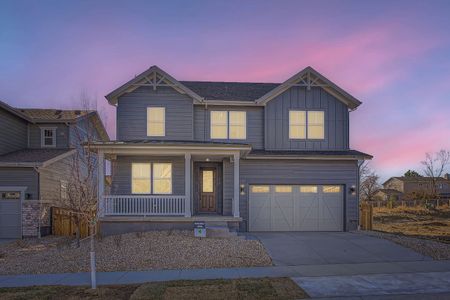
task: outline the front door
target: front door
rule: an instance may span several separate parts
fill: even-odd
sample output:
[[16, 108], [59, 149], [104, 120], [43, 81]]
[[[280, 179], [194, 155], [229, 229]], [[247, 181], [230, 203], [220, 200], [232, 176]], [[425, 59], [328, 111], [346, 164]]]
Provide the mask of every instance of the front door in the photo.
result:
[[204, 213], [209, 212], [216, 212], [217, 207], [216, 206], [216, 200], [217, 178], [217, 168], [200, 168], [199, 180], [200, 182], [199, 191], [200, 197], [200, 204], [199, 211]]

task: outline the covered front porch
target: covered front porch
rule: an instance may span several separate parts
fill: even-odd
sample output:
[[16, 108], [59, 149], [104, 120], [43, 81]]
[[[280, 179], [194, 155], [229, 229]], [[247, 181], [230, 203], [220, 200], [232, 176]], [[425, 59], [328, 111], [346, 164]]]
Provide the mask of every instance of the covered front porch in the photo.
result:
[[[228, 222], [240, 220], [239, 201], [240, 188], [239, 183], [239, 168], [240, 158], [250, 150], [249, 146], [240, 144], [204, 143], [175, 144], [171, 142], [150, 142], [130, 143], [108, 142], [95, 145], [99, 160], [98, 192], [99, 196], [99, 216], [102, 220], [110, 222], [134, 221], [167, 222], [193, 222], [199, 220], [219, 221]], [[133, 193], [131, 168], [134, 163], [153, 165], [161, 164], [170, 165], [170, 171], [166, 172], [170, 182], [170, 189], [163, 194], [158, 194], [152, 189], [150, 193], [139, 194]], [[105, 188], [104, 174], [105, 170], [105, 159], [111, 160], [112, 166], [111, 171], [112, 180], [110, 188]], [[153, 173], [149, 176], [153, 183], [157, 183]]]

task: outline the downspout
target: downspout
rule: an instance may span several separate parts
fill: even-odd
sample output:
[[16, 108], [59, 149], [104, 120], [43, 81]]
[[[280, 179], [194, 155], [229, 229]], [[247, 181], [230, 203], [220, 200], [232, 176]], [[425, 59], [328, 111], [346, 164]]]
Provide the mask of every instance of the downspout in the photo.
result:
[[41, 207], [40, 190], [40, 169], [37, 167], [33, 167], [37, 174], [37, 178], [38, 198], [39, 209], [38, 214], [38, 237], [40, 240], [41, 236], [41, 220], [40, 216], [41, 212]]
[[358, 160], [357, 166], [358, 164], [357, 175], [357, 189], [356, 187], [357, 195], [356, 194], [358, 201], [357, 215], [358, 229], [359, 231], [361, 225], [359, 224], [360, 220], [360, 183], [360, 171], [361, 167], [364, 163], [364, 160]]

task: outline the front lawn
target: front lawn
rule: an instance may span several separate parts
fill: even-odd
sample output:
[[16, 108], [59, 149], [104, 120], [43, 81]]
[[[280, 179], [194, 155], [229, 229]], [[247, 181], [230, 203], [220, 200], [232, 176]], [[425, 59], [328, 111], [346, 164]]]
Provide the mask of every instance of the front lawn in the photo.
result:
[[[272, 264], [271, 259], [260, 242], [253, 240], [244, 240], [238, 237], [226, 238], [195, 238], [192, 231], [154, 231], [142, 233], [132, 233], [106, 237], [96, 241], [97, 268], [98, 272], [115, 271], [135, 271], [155, 269], [178, 269], [268, 266]], [[80, 249], [73, 247], [73, 240], [63, 237], [50, 236], [40, 239], [27, 239], [0, 245], [0, 275], [81, 272], [89, 272], [89, 240], [82, 241]]]
[[308, 295], [291, 280], [288, 278], [263, 278], [261, 279], [212, 280], [188, 281], [176, 281], [168, 282], [150, 283], [139, 285], [126, 285], [102, 286], [95, 290], [85, 287], [57, 286], [46, 286], [19, 288], [0, 288], [0, 299], [61, 299], [61, 297], [72, 299], [129, 299], [133, 300], [148, 299], [301, 299], [308, 298]]

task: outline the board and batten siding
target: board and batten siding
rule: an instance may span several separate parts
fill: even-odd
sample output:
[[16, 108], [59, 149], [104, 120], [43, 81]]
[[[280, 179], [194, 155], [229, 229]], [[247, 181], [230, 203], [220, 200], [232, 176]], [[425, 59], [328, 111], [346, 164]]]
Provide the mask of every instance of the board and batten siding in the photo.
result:
[[28, 143], [28, 133], [27, 124], [28, 122], [5, 110], [0, 107], [0, 155], [26, 148]]
[[18, 168], [4, 167], [0, 169], [0, 186], [16, 186], [27, 187], [25, 193], [30, 195], [29, 200], [39, 200], [39, 191], [38, 184], [39, 180], [38, 173], [32, 168]]
[[244, 231], [248, 230], [247, 226], [248, 222], [249, 185], [256, 184], [279, 184], [300, 185], [304, 184], [319, 185], [327, 184], [344, 185], [344, 204], [345, 210], [344, 217], [346, 230], [356, 230], [358, 222], [358, 199], [357, 195], [351, 195], [348, 191], [351, 186], [356, 186], [358, 182], [358, 170], [357, 161], [310, 161], [288, 160], [271, 160], [267, 159], [261, 160], [250, 160], [240, 159], [240, 184], [245, 184], [245, 195], [240, 195], [240, 215], [244, 220], [241, 224], [240, 230]]
[[131, 173], [132, 163], [172, 163], [172, 195], [185, 195], [184, 166], [185, 161], [183, 157], [144, 156], [143, 156], [117, 156], [117, 159], [112, 162], [112, 177], [111, 194], [116, 195], [132, 195], [131, 182]]
[[[189, 96], [181, 94], [172, 88], [160, 87], [155, 91], [150, 87], [141, 87], [133, 91], [120, 97], [118, 101], [117, 112], [117, 140], [137, 140], [141, 139], [164, 140], [193, 140], [193, 100]], [[159, 137], [147, 137], [147, 107], [165, 107], [165, 136]]]
[[[265, 145], [266, 150], [345, 150], [349, 148], [349, 114], [347, 106], [336, 98], [328, 93], [323, 89], [318, 87], [314, 87], [308, 90], [304, 87], [292, 87], [266, 104]], [[322, 140], [293, 140], [289, 139], [289, 110], [320, 110], [324, 111], [325, 123], [325, 138]]]
[[65, 124], [43, 123], [37, 124], [29, 124], [29, 148], [42, 148], [41, 141], [41, 129], [46, 127], [51, 128], [56, 128], [56, 148], [69, 148], [69, 126]]
[[231, 163], [229, 159], [224, 159], [223, 162], [223, 215], [229, 215], [229, 216], [233, 215], [232, 208], [232, 200], [234, 196], [234, 167], [232, 163]]
[[[234, 106], [219, 106], [209, 105], [206, 107], [203, 105], [194, 105], [194, 139], [198, 141], [212, 141], [250, 144], [253, 149], [264, 149], [264, 107]], [[246, 111], [246, 139], [211, 139], [210, 132], [210, 111]]]

